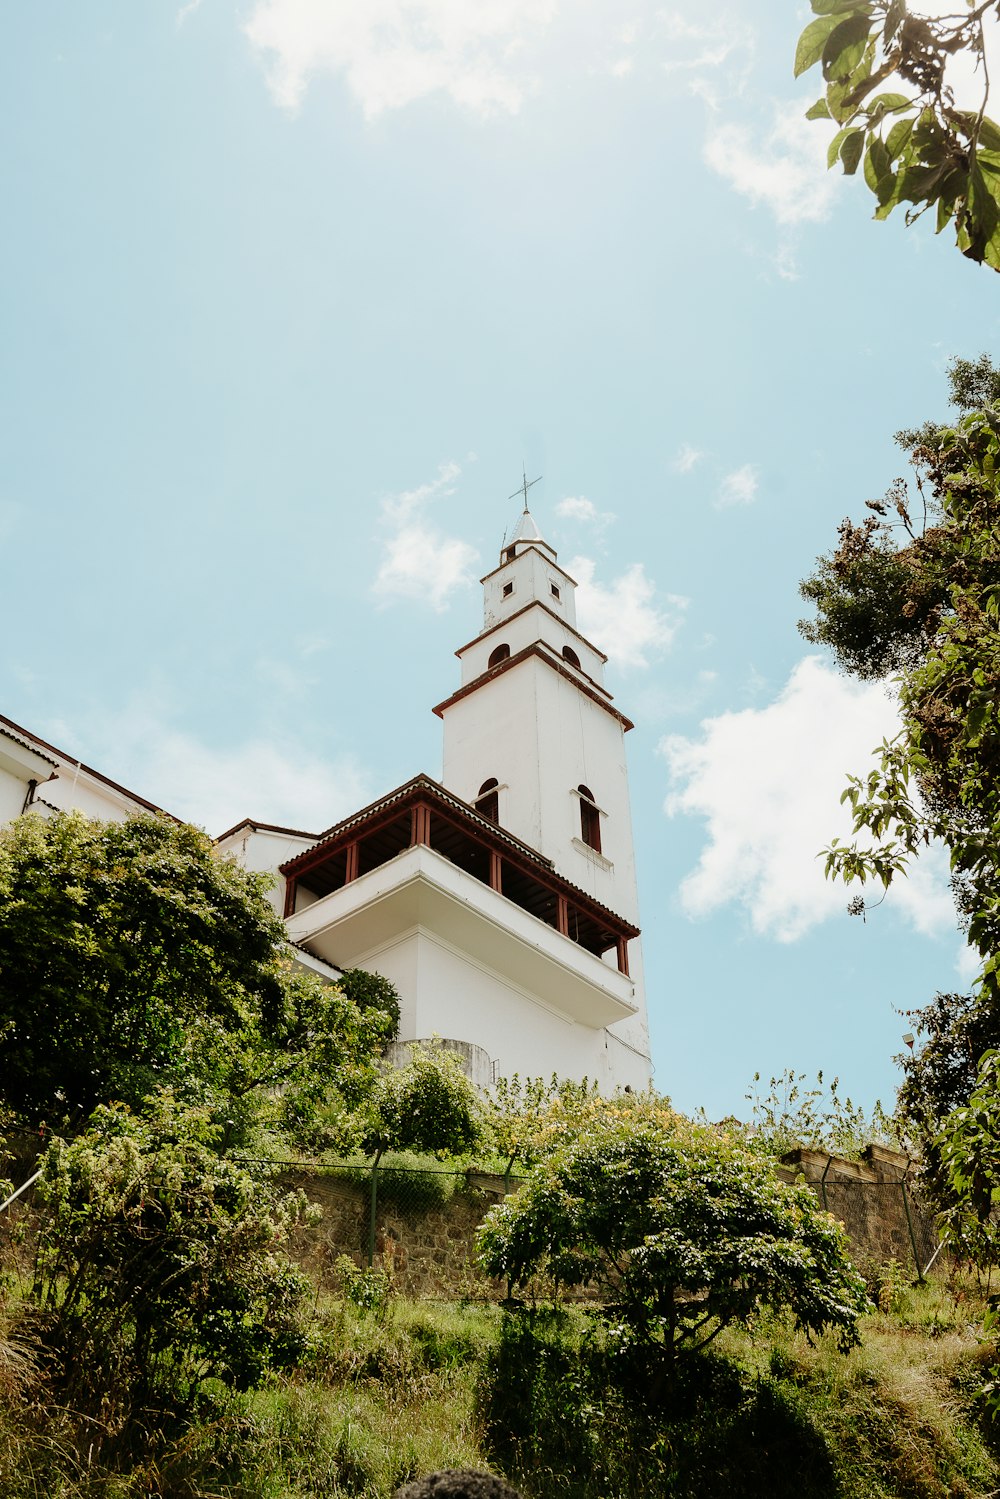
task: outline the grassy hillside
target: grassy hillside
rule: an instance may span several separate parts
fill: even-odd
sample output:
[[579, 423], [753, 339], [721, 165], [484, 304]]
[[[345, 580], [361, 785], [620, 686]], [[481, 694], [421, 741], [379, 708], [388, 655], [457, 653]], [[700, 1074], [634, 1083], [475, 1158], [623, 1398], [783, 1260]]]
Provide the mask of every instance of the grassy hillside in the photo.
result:
[[845, 1357], [825, 1341], [812, 1347], [779, 1322], [762, 1323], [748, 1333], [729, 1334], [714, 1357], [687, 1364], [672, 1389], [653, 1397], [648, 1370], [617, 1364], [585, 1313], [506, 1318], [495, 1307], [414, 1305], [363, 1294], [322, 1305], [309, 1370], [242, 1397], [211, 1389], [191, 1423], [176, 1431], [135, 1431], [111, 1469], [94, 1460], [100, 1432], [99, 1412], [85, 1419], [50, 1405], [33, 1359], [30, 1331], [8, 1310], [7, 1333], [0, 1341], [0, 1492], [8, 1499], [123, 1499], [156, 1494], [176, 1499], [387, 1498], [406, 1477], [441, 1466], [487, 1466], [506, 1473], [533, 1499], [632, 1499], [632, 1495], [820, 1499], [937, 1499], [985, 1496], [1000, 1487], [1000, 1464], [980, 1421], [977, 1392], [986, 1376], [977, 1330], [979, 1301], [938, 1284], [915, 1291], [888, 1284], [883, 1293], [887, 1310], [867, 1319], [863, 1346]]

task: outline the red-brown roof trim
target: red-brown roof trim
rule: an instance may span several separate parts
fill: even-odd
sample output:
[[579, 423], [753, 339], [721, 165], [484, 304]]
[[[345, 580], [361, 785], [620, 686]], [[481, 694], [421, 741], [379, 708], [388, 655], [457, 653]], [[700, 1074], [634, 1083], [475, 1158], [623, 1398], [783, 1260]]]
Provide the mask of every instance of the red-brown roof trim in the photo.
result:
[[181, 820], [161, 807], [111, 779], [75, 757], [70, 755], [0, 714], [0, 725], [6, 725], [18, 735], [24, 736], [28, 743], [28, 747], [38, 745], [60, 757], [58, 762], [54, 762], [59, 770], [72, 766], [151, 811], [162, 814], [177, 822]]
[[510, 656], [472, 681], [459, 689], [447, 699], [435, 706], [432, 711], [439, 717], [443, 717], [446, 710], [504, 672], [515, 667], [530, 657], [536, 656], [559, 674], [568, 680], [606, 712], [621, 723], [625, 733], [634, 728], [634, 723], [599, 695], [599, 689], [592, 688], [559, 659], [551, 655], [536, 642]]
[[555, 871], [552, 861], [488, 819], [426, 775], [421, 774], [330, 831], [319, 844], [281, 865], [280, 872], [289, 880], [299, 879], [337, 852], [337, 846], [353, 840], [365, 825], [384, 820], [387, 812], [398, 812], [413, 804], [431, 802], [445, 816], [458, 823], [463, 823], [484, 843], [497, 848], [503, 857], [521, 866], [541, 883], [571, 899], [574, 906], [628, 938], [640, 936], [640, 929]]
[[317, 833], [293, 829], [283, 826], [264, 823], [248, 817], [226, 831], [218, 835], [213, 841], [218, 844], [245, 828], [257, 831], [282, 834], [303, 839], [314, 842], [323, 835]]
[[409, 781], [327, 830], [313, 847], [280, 866], [280, 872], [286, 875], [299, 873], [299, 867], [304, 861], [313, 862], [312, 855], [356, 828], [387, 811], [401, 808], [426, 793], [453, 809], [475, 824], [478, 829], [494, 835], [513, 851], [520, 853], [544, 869], [552, 870], [552, 861], [515, 836], [484, 817], [473, 808], [424, 773], [420, 773]]
[[572, 634], [606, 663], [609, 657], [596, 647], [578, 630], [553, 611], [541, 599], [533, 599], [500, 622], [484, 630], [476, 637], [454, 652], [459, 659], [467, 650], [492, 633], [505, 628], [513, 621], [530, 609], [536, 607], [541, 609], [560, 625]]
[[[547, 566], [551, 566], [564, 578], [576, 587], [578, 582], [563, 568], [554, 560], [556, 555], [554, 548], [548, 547], [547, 543], [541, 543], [552, 552], [552, 558], [547, 557], [541, 552], [537, 543], [533, 542], [531, 544], [523, 547], [523, 551], [517, 553], [517, 557], [524, 555], [530, 550], [534, 550], [540, 555]], [[480, 584], [484, 583], [505, 567], [509, 566], [514, 559], [505, 559], [480, 579]], [[507, 545], [517, 545], [517, 543], [510, 543]]]

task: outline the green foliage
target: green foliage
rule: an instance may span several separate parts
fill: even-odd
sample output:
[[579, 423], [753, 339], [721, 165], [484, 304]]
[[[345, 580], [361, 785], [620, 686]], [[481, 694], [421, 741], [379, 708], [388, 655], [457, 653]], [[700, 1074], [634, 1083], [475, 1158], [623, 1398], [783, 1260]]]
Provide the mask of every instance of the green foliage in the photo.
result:
[[36, 1257], [31, 1298], [40, 1313], [48, 1379], [65, 1404], [85, 1414], [97, 1414], [110, 1441], [156, 1430], [169, 1415], [188, 1410], [207, 1379], [245, 1390], [259, 1384], [271, 1369], [289, 1368], [301, 1360], [309, 1345], [302, 1314], [309, 1283], [280, 1253], [288, 1233], [306, 1211], [302, 1196], [278, 1198], [265, 1181], [217, 1155], [214, 1129], [204, 1111], [186, 1109], [164, 1094], [144, 1118], [119, 1105], [98, 1108], [87, 1130], [70, 1144], [54, 1139], [43, 1156]]
[[495, 1350], [488, 1357], [480, 1383], [479, 1401], [488, 1453], [528, 1495], [568, 1494], [575, 1499], [634, 1499], [655, 1494], [682, 1499], [770, 1495], [782, 1499], [835, 1492], [833, 1466], [825, 1441], [812, 1428], [800, 1396], [770, 1380], [747, 1381], [736, 1363], [718, 1357], [688, 1356], [680, 1361], [669, 1392], [658, 1391], [642, 1361], [624, 1357], [592, 1329], [582, 1331], [574, 1321], [538, 1315], [506, 1319]]
[[106, 826], [70, 812], [45, 820], [28, 814], [0, 834], [0, 1075], [5, 1100], [31, 1122], [79, 1122], [100, 1102], [115, 1099], [136, 1105], [174, 1069], [185, 1051], [187, 1026], [205, 1017], [225, 1032], [240, 1028], [249, 1009], [266, 1025], [281, 1007], [281, 986], [272, 961], [281, 930], [256, 877], [215, 856], [210, 840], [196, 829], [148, 815]]
[[954, 1110], [967, 1104], [976, 1086], [978, 1061], [987, 1051], [1000, 1047], [1000, 1009], [994, 999], [963, 994], [939, 992], [927, 1006], [905, 1013], [919, 1043], [911, 1052], [898, 1059], [904, 1067], [904, 1079], [897, 1095], [897, 1114], [902, 1127], [912, 1139], [921, 1143], [921, 1191], [942, 1208], [949, 1200], [948, 1174], [941, 1161], [940, 1134], [942, 1123]]
[[585, 1078], [581, 1082], [560, 1078], [554, 1072], [548, 1081], [541, 1077], [521, 1078], [518, 1073], [509, 1078], [500, 1077], [487, 1104], [487, 1134], [509, 1172], [517, 1161], [530, 1167], [556, 1143], [560, 1133], [574, 1121], [585, 1116], [599, 1098], [598, 1085]]
[[[897, 739], [882, 744], [874, 767], [866, 777], [852, 776], [843, 797], [851, 807], [855, 839], [848, 844], [833, 840], [827, 856], [827, 874], [887, 886], [925, 844], [937, 837], [949, 847], [959, 911], [971, 943], [983, 956], [982, 994], [998, 997], [995, 955], [1000, 947], [1000, 520], [998, 461], [1000, 457], [1000, 408], [965, 409], [966, 400], [995, 390], [999, 378], [987, 361], [956, 361], [951, 370], [953, 397], [964, 413], [955, 427], [900, 434], [915, 467], [918, 487], [935, 522], [917, 530], [902, 492], [896, 489], [894, 506], [905, 533], [905, 544], [892, 551], [889, 502], [869, 502], [875, 513], [860, 529], [844, 524], [841, 547], [803, 587], [820, 609], [812, 637], [832, 643], [844, 668], [861, 677], [897, 669], [903, 729]], [[845, 605], [855, 594], [850, 561], [861, 548], [869, 567], [905, 568], [913, 580], [893, 638], [889, 614], [873, 622], [871, 654], [853, 644], [841, 646]], [[840, 591], [823, 589], [833, 573]], [[854, 598], [863, 610], [863, 589]]]
[[391, 1303], [392, 1289], [391, 1278], [385, 1270], [379, 1267], [365, 1269], [358, 1266], [349, 1255], [340, 1254], [333, 1267], [344, 1298], [362, 1314], [375, 1316], [384, 1319]]
[[869, 1115], [848, 1097], [841, 1097], [838, 1077], [826, 1085], [822, 1072], [817, 1073], [815, 1086], [804, 1087], [806, 1076], [787, 1069], [781, 1075], [770, 1079], [767, 1093], [762, 1094], [757, 1085], [761, 1083], [760, 1073], [754, 1074], [752, 1091], [744, 1095], [752, 1107], [751, 1122], [756, 1139], [778, 1155], [800, 1147], [822, 1150], [848, 1158], [858, 1156], [867, 1145], [878, 1144], [899, 1150], [901, 1141], [898, 1122], [886, 1113], [879, 1100]]
[[819, 1209], [808, 1188], [787, 1186], [774, 1175], [765, 1156], [743, 1140], [675, 1117], [608, 1107], [551, 1158], [535, 1167], [519, 1191], [491, 1211], [479, 1234], [479, 1256], [487, 1272], [521, 1286], [543, 1270], [559, 1288], [596, 1287], [604, 1299], [604, 1311], [623, 1346], [656, 1347], [668, 1369], [677, 1347], [705, 1347], [730, 1322], [747, 1320], [763, 1305], [787, 1308], [810, 1333], [833, 1327], [847, 1347], [856, 1339], [856, 1321], [867, 1305], [861, 1280], [847, 1259], [843, 1229]]
[[222, 1126], [220, 1149], [244, 1148], [262, 1130], [285, 1134], [298, 1148], [317, 1152], [339, 1143], [344, 1134], [344, 1118], [366, 1098], [379, 1079], [379, 1055], [392, 1034], [393, 1018], [379, 1007], [361, 1009], [337, 987], [298, 969], [278, 953], [273, 966], [279, 981], [279, 1002], [266, 1018], [247, 1007], [240, 1027], [227, 1029], [208, 1016], [200, 1016], [189, 1029], [184, 1050], [175, 1067], [178, 1089], [188, 1101], [208, 1105]]
[[386, 1042], [394, 1040], [398, 1033], [400, 1014], [400, 996], [395, 986], [381, 975], [361, 969], [352, 969], [343, 971], [336, 985], [344, 995], [363, 1012], [374, 1010], [388, 1017], [392, 1028], [386, 1032]]
[[475, 1089], [464, 1073], [457, 1057], [442, 1045], [412, 1045], [410, 1063], [401, 1069], [385, 1068], [357, 1115], [361, 1147], [378, 1161], [387, 1149], [432, 1151], [443, 1155], [459, 1155], [471, 1149], [479, 1141], [481, 1128], [481, 1106]]
[[171, 1086], [193, 1103], [208, 1105], [223, 1128], [220, 1149], [246, 1144], [256, 1128], [285, 1128], [302, 1143], [310, 1141], [322, 1100], [332, 1087], [354, 1104], [374, 1080], [374, 1060], [393, 1031], [390, 996], [379, 979], [364, 1009], [316, 977], [297, 972], [285, 955], [283, 927], [266, 900], [264, 883], [229, 859], [219, 858], [203, 832], [150, 815], [104, 825], [71, 812], [45, 820], [29, 814], [0, 834], [0, 1094], [27, 1123], [73, 1130], [98, 1104], [119, 1101], [136, 1108], [160, 1087]]
[[[1000, 0], [968, 0], [967, 9], [934, 20], [911, 12], [905, 0], [810, 0], [815, 17], [799, 37], [794, 70], [796, 76], [818, 65], [826, 85], [824, 95], [807, 111], [807, 118], [831, 121], [837, 127], [828, 152], [828, 166], [840, 165], [851, 176], [863, 165], [864, 180], [877, 201], [875, 219], [884, 219], [903, 203], [908, 225], [933, 207], [937, 233], [952, 223], [958, 248], [972, 260], [1000, 270], [1000, 128], [985, 115], [989, 84], [984, 57], [983, 24], [1000, 11]], [[952, 89], [954, 69], [961, 60], [977, 65], [983, 83], [979, 110], [956, 109]]]

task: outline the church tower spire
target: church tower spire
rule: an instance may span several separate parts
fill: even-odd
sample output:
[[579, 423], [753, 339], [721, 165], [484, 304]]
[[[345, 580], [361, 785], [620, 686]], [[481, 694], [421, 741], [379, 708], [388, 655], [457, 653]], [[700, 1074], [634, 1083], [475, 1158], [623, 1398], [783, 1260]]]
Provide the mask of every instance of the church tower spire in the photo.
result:
[[[578, 630], [576, 611], [576, 581], [560, 566], [555, 548], [545, 540], [527, 504], [527, 478], [521, 488], [525, 506], [515, 527], [502, 546], [498, 565], [483, 577], [483, 629], [456, 653], [461, 663], [461, 686], [434, 710], [444, 721], [443, 785], [550, 860], [556, 871], [624, 920], [638, 926], [638, 910], [624, 737], [633, 725], [616, 706], [604, 683], [605, 654]], [[650, 1076], [639, 937], [628, 942], [627, 971], [635, 987], [636, 1016], [607, 1029], [605, 1044], [609, 1070], [603, 1080], [644, 1086]]]

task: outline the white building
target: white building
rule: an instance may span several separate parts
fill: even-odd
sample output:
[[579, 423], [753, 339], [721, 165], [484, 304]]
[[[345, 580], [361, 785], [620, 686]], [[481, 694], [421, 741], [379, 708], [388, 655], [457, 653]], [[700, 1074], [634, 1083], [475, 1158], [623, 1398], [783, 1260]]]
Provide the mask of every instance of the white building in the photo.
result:
[[[460, 1044], [478, 1081], [511, 1074], [589, 1077], [609, 1086], [645, 1087], [651, 1076], [624, 738], [631, 724], [615, 707], [602, 679], [606, 657], [576, 630], [574, 581], [565, 573], [526, 509], [496, 568], [484, 578], [484, 629], [457, 652], [462, 675], [458, 689], [434, 710], [444, 721], [444, 756], [441, 783], [422, 774], [319, 835], [246, 820], [217, 840], [220, 850], [275, 878], [274, 899], [303, 964], [327, 973], [358, 966], [379, 972], [396, 984], [401, 996], [401, 1042], [435, 1036]], [[0, 820], [36, 808], [77, 806], [91, 815], [117, 818], [152, 805], [0, 718]]]
[[76, 809], [90, 817], [106, 820], [121, 820], [137, 812], [163, 812], [155, 804], [130, 791], [0, 714], [0, 827], [27, 810], [43, 813]]
[[253, 868], [275, 872], [289, 935], [301, 950], [340, 968], [369, 967], [393, 981], [402, 996], [401, 1041], [437, 1036], [468, 1044], [475, 1076], [557, 1074], [598, 1079], [603, 1087], [647, 1085], [650, 1067], [624, 736], [632, 724], [616, 709], [602, 680], [606, 657], [576, 629], [574, 584], [526, 510], [497, 567], [484, 578], [484, 626], [459, 652], [461, 684], [435, 711], [445, 723], [442, 782], [420, 775], [317, 837], [246, 822], [224, 835], [219, 843]]

